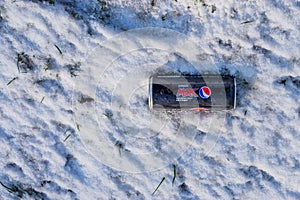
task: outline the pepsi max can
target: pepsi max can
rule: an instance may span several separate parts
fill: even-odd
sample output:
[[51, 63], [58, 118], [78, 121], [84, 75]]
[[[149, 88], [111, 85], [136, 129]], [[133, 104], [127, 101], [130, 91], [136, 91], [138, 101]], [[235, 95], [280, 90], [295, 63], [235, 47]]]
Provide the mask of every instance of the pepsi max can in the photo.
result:
[[181, 109], [204, 110], [210, 110], [214, 109], [219, 110], [224, 110], [235, 109], [236, 105], [236, 81], [235, 77], [218, 75], [165, 75], [157, 74], [150, 77], [149, 82], [149, 96], [148, 101], [150, 110], [171, 109]]

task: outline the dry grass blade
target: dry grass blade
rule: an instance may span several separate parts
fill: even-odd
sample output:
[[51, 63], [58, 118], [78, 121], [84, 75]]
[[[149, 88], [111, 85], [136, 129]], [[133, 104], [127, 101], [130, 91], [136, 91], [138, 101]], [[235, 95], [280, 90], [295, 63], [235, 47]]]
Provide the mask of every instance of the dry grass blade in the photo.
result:
[[240, 23], [242, 24], [246, 24], [254, 22], [254, 20], [250, 20], [246, 21]]
[[64, 143], [65, 142], [70, 138], [71, 134], [70, 134], [64, 139]]
[[176, 177], [176, 172], [177, 174], [176, 170], [176, 166], [174, 163], [173, 167], [174, 175], [173, 173], [172, 185], [173, 187]]
[[56, 45], [54, 45], [61, 55], [62, 54], [63, 54], [60, 48]]
[[0, 185], [5, 188], [8, 192], [13, 193], [15, 191], [13, 189], [8, 187], [9, 186], [4, 185], [0, 180]]
[[159, 188], [165, 179], [165, 177], [163, 177], [161, 181], [157, 187], [152, 194], [153, 196], [155, 193]]
[[7, 83], [7, 86], [11, 84], [11, 83], [17, 79], [19, 78], [17, 77], [15, 77]]

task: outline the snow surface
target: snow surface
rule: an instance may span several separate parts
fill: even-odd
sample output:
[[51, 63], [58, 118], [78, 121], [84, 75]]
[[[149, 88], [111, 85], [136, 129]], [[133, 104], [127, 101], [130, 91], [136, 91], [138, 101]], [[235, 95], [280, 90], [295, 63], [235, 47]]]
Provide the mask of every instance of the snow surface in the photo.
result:
[[[0, 145], [0, 195], [1, 199], [196, 199], [300, 199], [300, 28], [300, 2], [296, 0], [235, 1], [197, 0], [156, 0], [138, 1], [117, 0], [113, 1], [55, 0], [0, 0], [0, 7], [0, 83]], [[155, 72], [177, 72], [189, 73], [219, 72], [234, 75], [238, 84], [237, 109], [232, 111], [199, 112], [150, 112], [147, 105], [148, 77]], [[164, 181], [156, 192], [152, 194], [164, 176]], [[176, 166], [176, 177], [173, 185], [174, 165]]]

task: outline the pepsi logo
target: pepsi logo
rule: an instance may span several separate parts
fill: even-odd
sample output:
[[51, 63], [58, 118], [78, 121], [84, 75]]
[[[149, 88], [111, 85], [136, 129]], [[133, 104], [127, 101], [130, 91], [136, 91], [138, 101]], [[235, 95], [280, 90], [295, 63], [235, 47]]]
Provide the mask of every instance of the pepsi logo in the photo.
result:
[[211, 91], [209, 87], [205, 86], [204, 86], [202, 87], [201, 87], [199, 91], [199, 95], [202, 99], [206, 99], [210, 97], [211, 95]]

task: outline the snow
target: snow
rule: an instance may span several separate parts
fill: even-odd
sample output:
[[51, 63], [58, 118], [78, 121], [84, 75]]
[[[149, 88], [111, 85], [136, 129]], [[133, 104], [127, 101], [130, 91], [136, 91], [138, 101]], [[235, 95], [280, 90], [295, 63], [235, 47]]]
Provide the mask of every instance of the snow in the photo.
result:
[[[0, 199], [244, 199], [300, 199], [300, 103], [299, 99], [300, 91], [300, 2], [279, 0], [253, 1], [214, 1], [193, 0], [181, 1], [125, 1], [121, 0], [109, 1], [57, 0], [53, 1], [39, 0], [1, 0], [0, 5], [0, 68], [0, 145]], [[190, 73], [226, 73], [236, 76], [238, 85], [237, 108], [231, 111], [195, 112], [150, 112], [147, 104], [148, 78], [156, 72], [175, 72]], [[156, 192], [151, 195], [164, 176], [164, 181]], [[173, 186], [174, 164], [176, 168], [176, 178]]]

